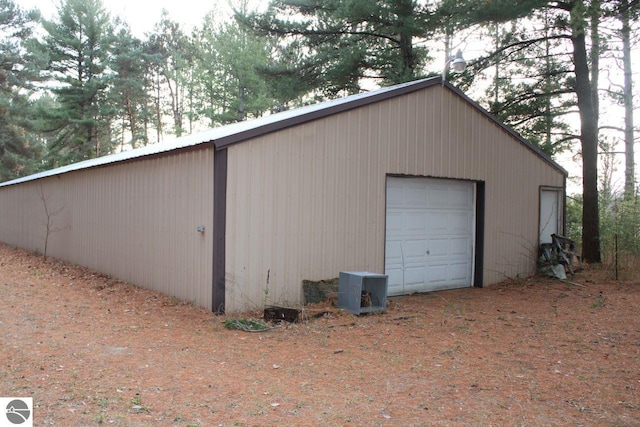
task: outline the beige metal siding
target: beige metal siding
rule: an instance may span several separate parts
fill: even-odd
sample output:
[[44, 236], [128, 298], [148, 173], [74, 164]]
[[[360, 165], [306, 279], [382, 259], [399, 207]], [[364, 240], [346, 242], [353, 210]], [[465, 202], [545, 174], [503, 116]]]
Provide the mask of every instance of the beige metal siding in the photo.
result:
[[[53, 210], [62, 209], [52, 219], [54, 227], [62, 230], [49, 235], [48, 255], [88, 267], [126, 281], [211, 308], [213, 189], [213, 148], [199, 148], [151, 158], [114, 164], [110, 166], [88, 169], [11, 186], [0, 188], [0, 241], [42, 253], [46, 233], [44, 205], [39, 195], [40, 190], [48, 199], [47, 205]], [[197, 232], [197, 226], [205, 226], [205, 233]]]
[[538, 226], [539, 185], [564, 187], [563, 175], [462, 99], [440, 86], [430, 88], [259, 137], [229, 148], [228, 167], [226, 258], [226, 304], [229, 311], [270, 303], [302, 303], [301, 280], [306, 279], [324, 279], [337, 277], [340, 270], [365, 270], [382, 273], [384, 268], [385, 209], [386, 174], [397, 174], [486, 181], [485, 218], [484, 283], [491, 284], [511, 276], [534, 273]]

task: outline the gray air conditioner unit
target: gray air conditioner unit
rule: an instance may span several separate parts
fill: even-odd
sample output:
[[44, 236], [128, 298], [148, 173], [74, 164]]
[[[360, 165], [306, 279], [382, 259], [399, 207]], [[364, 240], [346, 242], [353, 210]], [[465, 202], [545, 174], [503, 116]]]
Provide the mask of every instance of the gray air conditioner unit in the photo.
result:
[[383, 311], [386, 309], [387, 289], [388, 279], [387, 275], [365, 272], [352, 271], [348, 272], [340, 272], [339, 276], [338, 299], [338, 308], [346, 310], [357, 315], [364, 313]]

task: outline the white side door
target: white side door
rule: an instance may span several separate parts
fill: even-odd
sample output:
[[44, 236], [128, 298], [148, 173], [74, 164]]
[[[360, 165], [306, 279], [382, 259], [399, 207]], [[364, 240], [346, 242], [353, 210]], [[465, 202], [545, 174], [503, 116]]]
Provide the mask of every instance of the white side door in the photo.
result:
[[539, 236], [539, 244], [552, 243], [551, 234], [561, 234], [562, 228], [562, 191], [559, 189], [542, 188], [540, 192], [540, 213]]

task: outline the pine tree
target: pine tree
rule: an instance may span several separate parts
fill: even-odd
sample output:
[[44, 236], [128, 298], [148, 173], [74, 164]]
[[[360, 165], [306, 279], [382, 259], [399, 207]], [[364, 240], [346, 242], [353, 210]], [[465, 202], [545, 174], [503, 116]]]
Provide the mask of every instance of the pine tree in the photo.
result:
[[0, 76], [0, 182], [35, 172], [39, 169], [43, 150], [42, 144], [31, 131], [32, 127], [31, 114], [32, 106], [27, 95], [31, 92], [31, 81], [37, 79], [37, 73], [32, 72], [35, 58], [29, 56], [21, 42], [30, 36], [37, 15], [36, 11], [26, 12], [15, 5], [12, 0], [0, 0]]
[[49, 55], [49, 77], [56, 82], [52, 90], [60, 107], [46, 113], [45, 119], [46, 127], [43, 131], [53, 135], [53, 141], [49, 149], [49, 162], [51, 166], [92, 158], [111, 152], [112, 144], [110, 137], [110, 111], [100, 108], [105, 105], [106, 69], [112, 36], [109, 16], [100, 0], [66, 0], [59, 6], [57, 20], [43, 21], [43, 26], [47, 33], [41, 46], [42, 51]]
[[[262, 14], [253, 14], [238, 17], [242, 22], [260, 32], [278, 37], [291, 46], [290, 52], [304, 52], [302, 62], [285, 66], [283, 62], [270, 71], [273, 78], [283, 77], [297, 88], [312, 88], [329, 97], [360, 92], [364, 79], [372, 79], [383, 85], [390, 85], [412, 80], [421, 74], [422, 66], [426, 58], [426, 50], [415, 46], [414, 40], [418, 37], [429, 37], [435, 24], [430, 21], [430, 13], [425, 6], [419, 6], [414, 0], [397, 0], [382, 2], [374, 2], [363, 0], [311, 0], [303, 2], [291, 0], [272, 1], [268, 11]], [[299, 76], [298, 82], [294, 82], [295, 76]]]
[[158, 134], [162, 134], [162, 111], [164, 104], [164, 93], [168, 94], [170, 111], [173, 122], [173, 132], [176, 136], [180, 136], [184, 133], [185, 90], [189, 80], [190, 70], [193, 59], [190, 55], [191, 51], [189, 38], [183, 31], [179, 23], [170, 20], [167, 10], [163, 10], [161, 21], [155, 25], [154, 31], [150, 36], [147, 44], [148, 53], [154, 62], [156, 77], [157, 119]]
[[267, 83], [259, 73], [259, 69], [264, 69], [269, 62], [269, 42], [263, 37], [257, 37], [254, 33], [234, 22], [215, 25], [214, 15], [209, 15], [196, 37], [198, 49], [196, 64], [196, 76], [204, 96], [201, 109], [202, 114], [208, 118], [212, 125], [217, 125], [241, 121], [262, 115], [273, 107], [274, 101], [269, 95]]
[[123, 125], [121, 131], [122, 135], [121, 144], [129, 144], [134, 148], [140, 145], [148, 145], [149, 139], [144, 125], [150, 113], [148, 109], [150, 95], [147, 91], [149, 80], [149, 61], [143, 42], [132, 35], [128, 26], [121, 24], [113, 43], [111, 53], [110, 67], [113, 73], [109, 80], [109, 97], [118, 115], [122, 117]]

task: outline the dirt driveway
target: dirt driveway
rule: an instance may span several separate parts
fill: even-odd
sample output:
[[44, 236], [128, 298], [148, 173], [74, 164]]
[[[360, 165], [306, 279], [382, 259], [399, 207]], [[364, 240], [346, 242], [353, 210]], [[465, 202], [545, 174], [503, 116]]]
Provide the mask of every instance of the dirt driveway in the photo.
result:
[[255, 426], [300, 425], [477, 426], [640, 425], [640, 283], [600, 281], [595, 270], [572, 277], [573, 285], [550, 279], [512, 281], [484, 289], [468, 289], [391, 299], [386, 313], [358, 317], [341, 312], [259, 334], [224, 329], [223, 318], [163, 296], [119, 282], [73, 266], [49, 260], [0, 244], [0, 397], [33, 397], [35, 425], [80, 426], [105, 425], [128, 426]]

